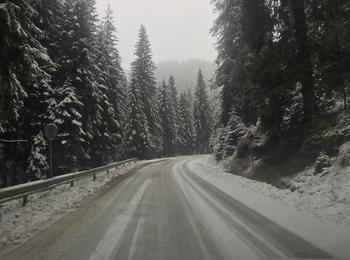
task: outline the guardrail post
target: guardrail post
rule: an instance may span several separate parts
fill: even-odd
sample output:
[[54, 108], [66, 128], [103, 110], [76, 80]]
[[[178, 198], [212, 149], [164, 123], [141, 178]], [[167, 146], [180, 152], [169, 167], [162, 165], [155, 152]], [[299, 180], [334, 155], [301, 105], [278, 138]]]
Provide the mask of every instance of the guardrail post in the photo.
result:
[[70, 187], [73, 187], [74, 185], [74, 181], [71, 181], [70, 183]]
[[96, 179], [96, 174], [94, 172], [93, 177], [93, 181], [96, 181], [97, 177]]
[[2, 209], [3, 205], [0, 205], [0, 224], [2, 221]]
[[23, 196], [22, 205], [23, 208], [28, 202], [28, 195], [24, 195], [26, 196]]

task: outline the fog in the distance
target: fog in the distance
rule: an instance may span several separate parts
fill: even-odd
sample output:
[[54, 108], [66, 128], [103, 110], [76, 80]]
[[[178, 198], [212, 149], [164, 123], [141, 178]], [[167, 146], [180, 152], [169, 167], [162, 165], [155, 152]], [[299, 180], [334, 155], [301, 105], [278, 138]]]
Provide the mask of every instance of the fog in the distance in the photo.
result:
[[119, 49], [123, 62], [123, 68], [128, 69], [130, 63], [133, 59], [134, 46], [136, 42], [137, 33], [141, 24], [145, 25], [151, 41], [155, 62], [166, 60], [185, 60], [191, 58], [199, 58], [211, 61], [215, 61], [216, 53], [214, 45], [215, 41], [209, 32], [215, 18], [210, 1], [196, 0], [127, 0], [96, 0], [99, 15], [103, 15], [108, 3], [110, 3], [114, 13], [116, 26], [118, 30], [119, 45]]

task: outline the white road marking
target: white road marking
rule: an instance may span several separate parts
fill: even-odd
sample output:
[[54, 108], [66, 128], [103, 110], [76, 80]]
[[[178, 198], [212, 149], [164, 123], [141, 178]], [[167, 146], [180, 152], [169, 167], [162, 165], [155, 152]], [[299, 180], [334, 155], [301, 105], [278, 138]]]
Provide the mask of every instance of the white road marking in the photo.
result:
[[135, 212], [146, 190], [149, 187], [151, 180], [146, 180], [133, 197], [128, 206], [121, 214], [112, 224], [98, 245], [93, 253], [88, 260], [108, 260], [113, 252], [114, 249], [118, 244], [122, 234], [126, 228], [128, 221], [132, 216]]

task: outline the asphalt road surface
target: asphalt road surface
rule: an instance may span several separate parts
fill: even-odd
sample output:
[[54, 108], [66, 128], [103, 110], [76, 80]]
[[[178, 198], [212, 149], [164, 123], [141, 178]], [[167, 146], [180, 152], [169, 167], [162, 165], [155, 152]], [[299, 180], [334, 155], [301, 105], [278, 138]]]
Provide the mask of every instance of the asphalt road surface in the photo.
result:
[[271, 259], [292, 258], [323, 259], [332, 258], [328, 254], [239, 202], [189, 170], [186, 164], [194, 158], [182, 157], [146, 164], [133, 169], [129, 174], [115, 179], [100, 193], [87, 199], [80, 208], [69, 214], [22, 245], [0, 256], [0, 258], [13, 260], [20, 259], [56, 259], [75, 260], [132, 259], [173, 260], [190, 259]]

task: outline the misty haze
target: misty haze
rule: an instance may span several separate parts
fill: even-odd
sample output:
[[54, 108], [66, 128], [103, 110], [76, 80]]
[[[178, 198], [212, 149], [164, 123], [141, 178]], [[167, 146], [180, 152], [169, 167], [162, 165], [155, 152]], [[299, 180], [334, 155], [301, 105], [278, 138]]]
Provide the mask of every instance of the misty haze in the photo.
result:
[[350, 125], [349, 102], [350, 78], [350, 2], [345, 0], [243, 0], [0, 0], [0, 260], [49, 260], [53, 259], [90, 260], [148, 259], [152, 260], [253, 259], [350, 259]]

